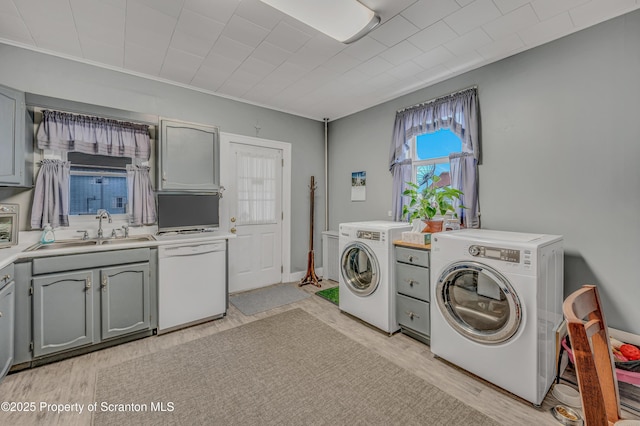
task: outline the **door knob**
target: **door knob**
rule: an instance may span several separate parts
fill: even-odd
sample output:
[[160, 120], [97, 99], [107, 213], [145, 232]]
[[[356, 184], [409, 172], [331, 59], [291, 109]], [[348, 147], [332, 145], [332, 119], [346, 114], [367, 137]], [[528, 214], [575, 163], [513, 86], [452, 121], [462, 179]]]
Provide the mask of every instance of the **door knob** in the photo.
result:
[[237, 222], [236, 221], [236, 218], [235, 217], [231, 217], [230, 221], [233, 223]]
[[230, 232], [234, 234], [235, 234], [237, 230], [236, 229], [235, 227], [234, 227], [230, 229]]

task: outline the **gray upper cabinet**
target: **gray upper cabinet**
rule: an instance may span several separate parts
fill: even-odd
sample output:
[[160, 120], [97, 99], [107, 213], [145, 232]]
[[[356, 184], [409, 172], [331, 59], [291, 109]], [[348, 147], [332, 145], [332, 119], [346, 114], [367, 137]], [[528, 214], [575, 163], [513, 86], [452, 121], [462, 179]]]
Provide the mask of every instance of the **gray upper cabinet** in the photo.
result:
[[68, 273], [50, 274], [33, 278], [33, 298], [34, 344], [33, 353], [35, 357], [54, 353], [94, 343], [93, 330], [93, 271], [86, 270]]
[[4, 86], [0, 86], [0, 153], [0, 186], [32, 186], [32, 160], [28, 154], [32, 153], [33, 139], [33, 124], [26, 110], [24, 93]]
[[220, 144], [218, 127], [161, 119], [161, 126], [159, 158], [158, 191], [218, 191], [220, 185], [219, 180]]
[[101, 279], [101, 290], [102, 340], [112, 338], [140, 330], [150, 329], [150, 309], [149, 264], [145, 263], [100, 269]]

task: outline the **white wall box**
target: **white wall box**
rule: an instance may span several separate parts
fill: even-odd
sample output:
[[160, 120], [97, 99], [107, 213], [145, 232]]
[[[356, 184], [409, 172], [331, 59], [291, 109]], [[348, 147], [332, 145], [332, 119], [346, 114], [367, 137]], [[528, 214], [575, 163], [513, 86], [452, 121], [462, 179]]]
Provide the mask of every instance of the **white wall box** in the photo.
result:
[[219, 136], [219, 131], [217, 127], [171, 120], [161, 119], [161, 128], [159, 156], [158, 190], [181, 191], [219, 191], [219, 180], [220, 145]]

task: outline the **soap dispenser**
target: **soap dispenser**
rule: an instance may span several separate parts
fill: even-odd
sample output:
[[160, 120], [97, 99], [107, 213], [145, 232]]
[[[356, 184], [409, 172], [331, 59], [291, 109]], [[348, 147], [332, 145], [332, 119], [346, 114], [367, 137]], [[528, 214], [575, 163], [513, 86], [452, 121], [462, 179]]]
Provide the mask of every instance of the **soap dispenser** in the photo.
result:
[[50, 224], [47, 223], [44, 228], [41, 239], [41, 244], [46, 244], [51, 243], [55, 241], [55, 237], [54, 232]]

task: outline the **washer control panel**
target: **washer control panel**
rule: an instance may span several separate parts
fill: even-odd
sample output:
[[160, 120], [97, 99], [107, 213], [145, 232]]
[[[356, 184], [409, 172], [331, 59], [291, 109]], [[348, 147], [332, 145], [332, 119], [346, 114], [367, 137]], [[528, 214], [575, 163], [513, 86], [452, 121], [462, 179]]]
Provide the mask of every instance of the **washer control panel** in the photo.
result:
[[470, 255], [474, 257], [478, 257], [490, 259], [500, 260], [508, 262], [520, 263], [520, 250], [484, 246], [476, 245], [471, 245], [468, 250]]
[[380, 241], [381, 239], [381, 232], [371, 231], [358, 230], [356, 234], [358, 239], [365, 239], [369, 240]]

